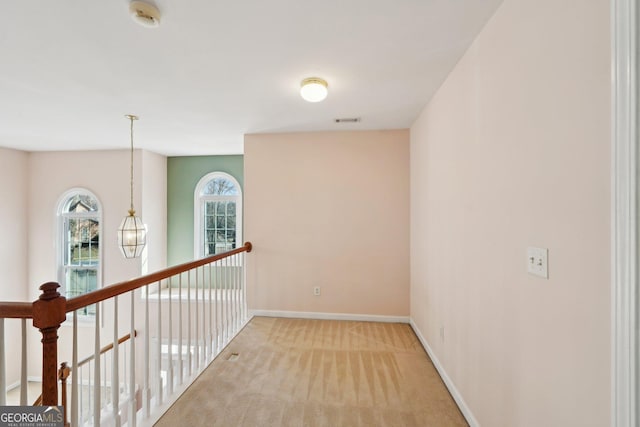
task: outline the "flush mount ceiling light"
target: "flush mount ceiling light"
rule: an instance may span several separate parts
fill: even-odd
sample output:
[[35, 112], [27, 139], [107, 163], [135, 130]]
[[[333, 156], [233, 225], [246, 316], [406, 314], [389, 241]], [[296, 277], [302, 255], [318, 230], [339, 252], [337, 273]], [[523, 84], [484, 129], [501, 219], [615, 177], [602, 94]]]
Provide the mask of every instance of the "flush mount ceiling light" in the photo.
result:
[[158, 9], [154, 6], [148, 3], [141, 1], [133, 1], [130, 3], [129, 10], [133, 20], [137, 23], [145, 27], [150, 28], [154, 28], [159, 26], [160, 22], [160, 13]]
[[326, 81], [320, 78], [313, 77], [302, 79], [300, 93], [303, 99], [309, 102], [319, 102], [325, 99], [328, 93], [328, 85]]
[[127, 115], [125, 116], [130, 122], [130, 208], [127, 216], [123, 219], [117, 232], [118, 238], [118, 245], [122, 253], [125, 258], [136, 258], [140, 256], [146, 244], [146, 227], [140, 218], [135, 215], [135, 211], [133, 203], [134, 164], [133, 127], [134, 120], [138, 120], [138, 117], [134, 115]]

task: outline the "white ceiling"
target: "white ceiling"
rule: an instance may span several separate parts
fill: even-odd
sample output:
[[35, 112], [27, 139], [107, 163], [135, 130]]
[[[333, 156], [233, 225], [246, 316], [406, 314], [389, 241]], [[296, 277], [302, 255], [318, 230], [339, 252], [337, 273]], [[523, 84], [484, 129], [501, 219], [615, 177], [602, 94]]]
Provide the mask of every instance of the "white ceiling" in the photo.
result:
[[[135, 146], [168, 155], [242, 154], [244, 133], [335, 130], [408, 128], [502, 0], [326, 0], [318, 3], [305, 0], [156, 0], [163, 17], [159, 28], [149, 29], [139, 26], [129, 17], [127, 0], [34, 0], [3, 2], [0, 11], [0, 146], [30, 151], [112, 149], [129, 147], [129, 125], [123, 114], [131, 113], [141, 116], [135, 127]], [[305, 103], [298, 94], [300, 80], [312, 76], [320, 76], [329, 82], [329, 96], [323, 103]], [[335, 124], [334, 118], [362, 117], [358, 124]]]

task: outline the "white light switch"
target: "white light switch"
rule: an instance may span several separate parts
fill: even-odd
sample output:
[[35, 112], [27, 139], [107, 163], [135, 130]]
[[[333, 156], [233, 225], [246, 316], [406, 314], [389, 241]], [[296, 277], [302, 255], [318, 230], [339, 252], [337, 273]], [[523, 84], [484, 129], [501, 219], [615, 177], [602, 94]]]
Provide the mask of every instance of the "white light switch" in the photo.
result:
[[528, 247], [527, 250], [527, 272], [530, 274], [539, 276], [544, 278], [548, 278], [548, 249], [544, 248]]

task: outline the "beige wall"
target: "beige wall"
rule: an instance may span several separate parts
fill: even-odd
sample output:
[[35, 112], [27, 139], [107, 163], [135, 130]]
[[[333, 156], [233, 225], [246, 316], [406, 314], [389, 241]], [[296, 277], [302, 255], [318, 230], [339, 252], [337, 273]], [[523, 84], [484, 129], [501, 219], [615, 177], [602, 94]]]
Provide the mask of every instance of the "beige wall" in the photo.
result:
[[[609, 426], [610, 404], [610, 188], [609, 1], [516, 1], [506, 0], [411, 128], [411, 316], [474, 415], [482, 426]], [[526, 249], [528, 245], [549, 248], [549, 281], [526, 274]], [[444, 326], [444, 341], [439, 333]]]
[[[9, 149], [0, 148], [0, 202], [2, 206], [0, 213], [0, 268], [2, 274], [0, 284], [0, 301], [28, 301], [28, 296], [26, 284], [28, 276], [27, 255], [27, 244], [28, 230], [27, 215], [29, 207], [27, 194], [29, 178], [28, 173], [28, 153]], [[20, 353], [19, 348], [12, 344], [20, 342], [20, 320], [9, 319], [5, 321], [5, 342], [0, 345], [13, 350], [6, 352], [7, 371], [6, 384], [10, 386], [19, 380]]]
[[141, 189], [142, 195], [141, 212], [144, 212], [144, 221], [147, 226], [148, 232], [146, 252], [143, 262], [142, 269], [144, 274], [154, 272], [166, 267], [167, 251], [167, 157], [148, 151], [142, 151]]
[[27, 240], [28, 234], [27, 223], [27, 217], [29, 209], [28, 200], [28, 186], [29, 182], [28, 167], [28, 154], [22, 151], [0, 148], [0, 199], [3, 207], [0, 211], [0, 235], [3, 243], [0, 247], [0, 269], [3, 273], [0, 285], [0, 301], [26, 301], [28, 296], [25, 285], [27, 281], [28, 266], [27, 261]]
[[[127, 260], [123, 258], [117, 246], [116, 230], [129, 208], [129, 152], [124, 150], [107, 151], [63, 152], [35, 152], [31, 154], [30, 216], [29, 221], [31, 231], [29, 248], [30, 283], [38, 284], [57, 279], [56, 246], [57, 239], [56, 216], [57, 204], [65, 191], [78, 187], [90, 190], [100, 200], [103, 210], [102, 226], [103, 286], [140, 275], [141, 268], [139, 259]], [[141, 207], [141, 193], [142, 185], [139, 179], [134, 184], [134, 204], [138, 215], [145, 219]], [[135, 169], [141, 171], [141, 152], [135, 151]], [[38, 294], [37, 286], [30, 290], [32, 298], [36, 298]]]
[[[143, 270], [142, 258], [125, 260], [118, 249], [116, 231], [129, 208], [130, 201], [129, 150], [111, 150], [106, 151], [66, 152], [38, 152], [30, 154], [29, 221], [29, 299], [33, 300], [39, 295], [38, 286], [47, 281], [57, 280], [56, 261], [57, 224], [56, 219], [57, 204], [65, 191], [79, 187], [89, 189], [100, 201], [103, 209], [102, 226], [103, 274], [101, 283], [105, 286], [140, 276]], [[134, 192], [134, 205], [137, 213], [146, 224], [148, 208], [150, 227], [149, 242], [155, 246], [147, 252], [147, 264], [155, 269], [165, 267], [166, 249], [166, 170], [163, 166], [166, 160], [163, 156], [136, 150], [134, 158], [135, 173]], [[85, 323], [80, 326], [79, 357], [85, 357], [93, 351], [93, 323]], [[113, 303], [103, 305], [101, 341], [105, 343], [113, 339]], [[60, 328], [59, 360], [71, 361], [71, 328], [66, 324]], [[120, 298], [119, 319], [119, 337], [129, 331], [129, 297]], [[30, 375], [40, 376], [40, 366], [34, 362], [29, 368]], [[38, 362], [41, 349], [37, 345], [30, 360]], [[164, 198], [155, 202], [148, 199], [156, 196]], [[143, 197], [143, 189], [154, 194]], [[162, 207], [162, 212], [153, 211]], [[36, 332], [33, 339], [37, 339]]]
[[[250, 309], [311, 312], [407, 316], [409, 311], [408, 220], [408, 178], [408, 130], [391, 131], [299, 133], [247, 135], [245, 139], [245, 238], [254, 244], [254, 252], [249, 256], [248, 295]], [[313, 286], [320, 286], [322, 295], [314, 298], [312, 291]]]

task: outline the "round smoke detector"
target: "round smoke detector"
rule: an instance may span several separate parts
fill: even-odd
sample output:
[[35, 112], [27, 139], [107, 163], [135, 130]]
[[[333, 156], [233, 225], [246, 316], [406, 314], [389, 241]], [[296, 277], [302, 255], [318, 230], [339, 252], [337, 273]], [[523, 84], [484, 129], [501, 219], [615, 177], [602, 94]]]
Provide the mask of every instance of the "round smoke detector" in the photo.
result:
[[148, 3], [141, 1], [133, 1], [130, 3], [129, 10], [133, 20], [137, 23], [145, 27], [152, 28], [158, 27], [160, 23], [160, 13], [158, 9], [154, 6]]

